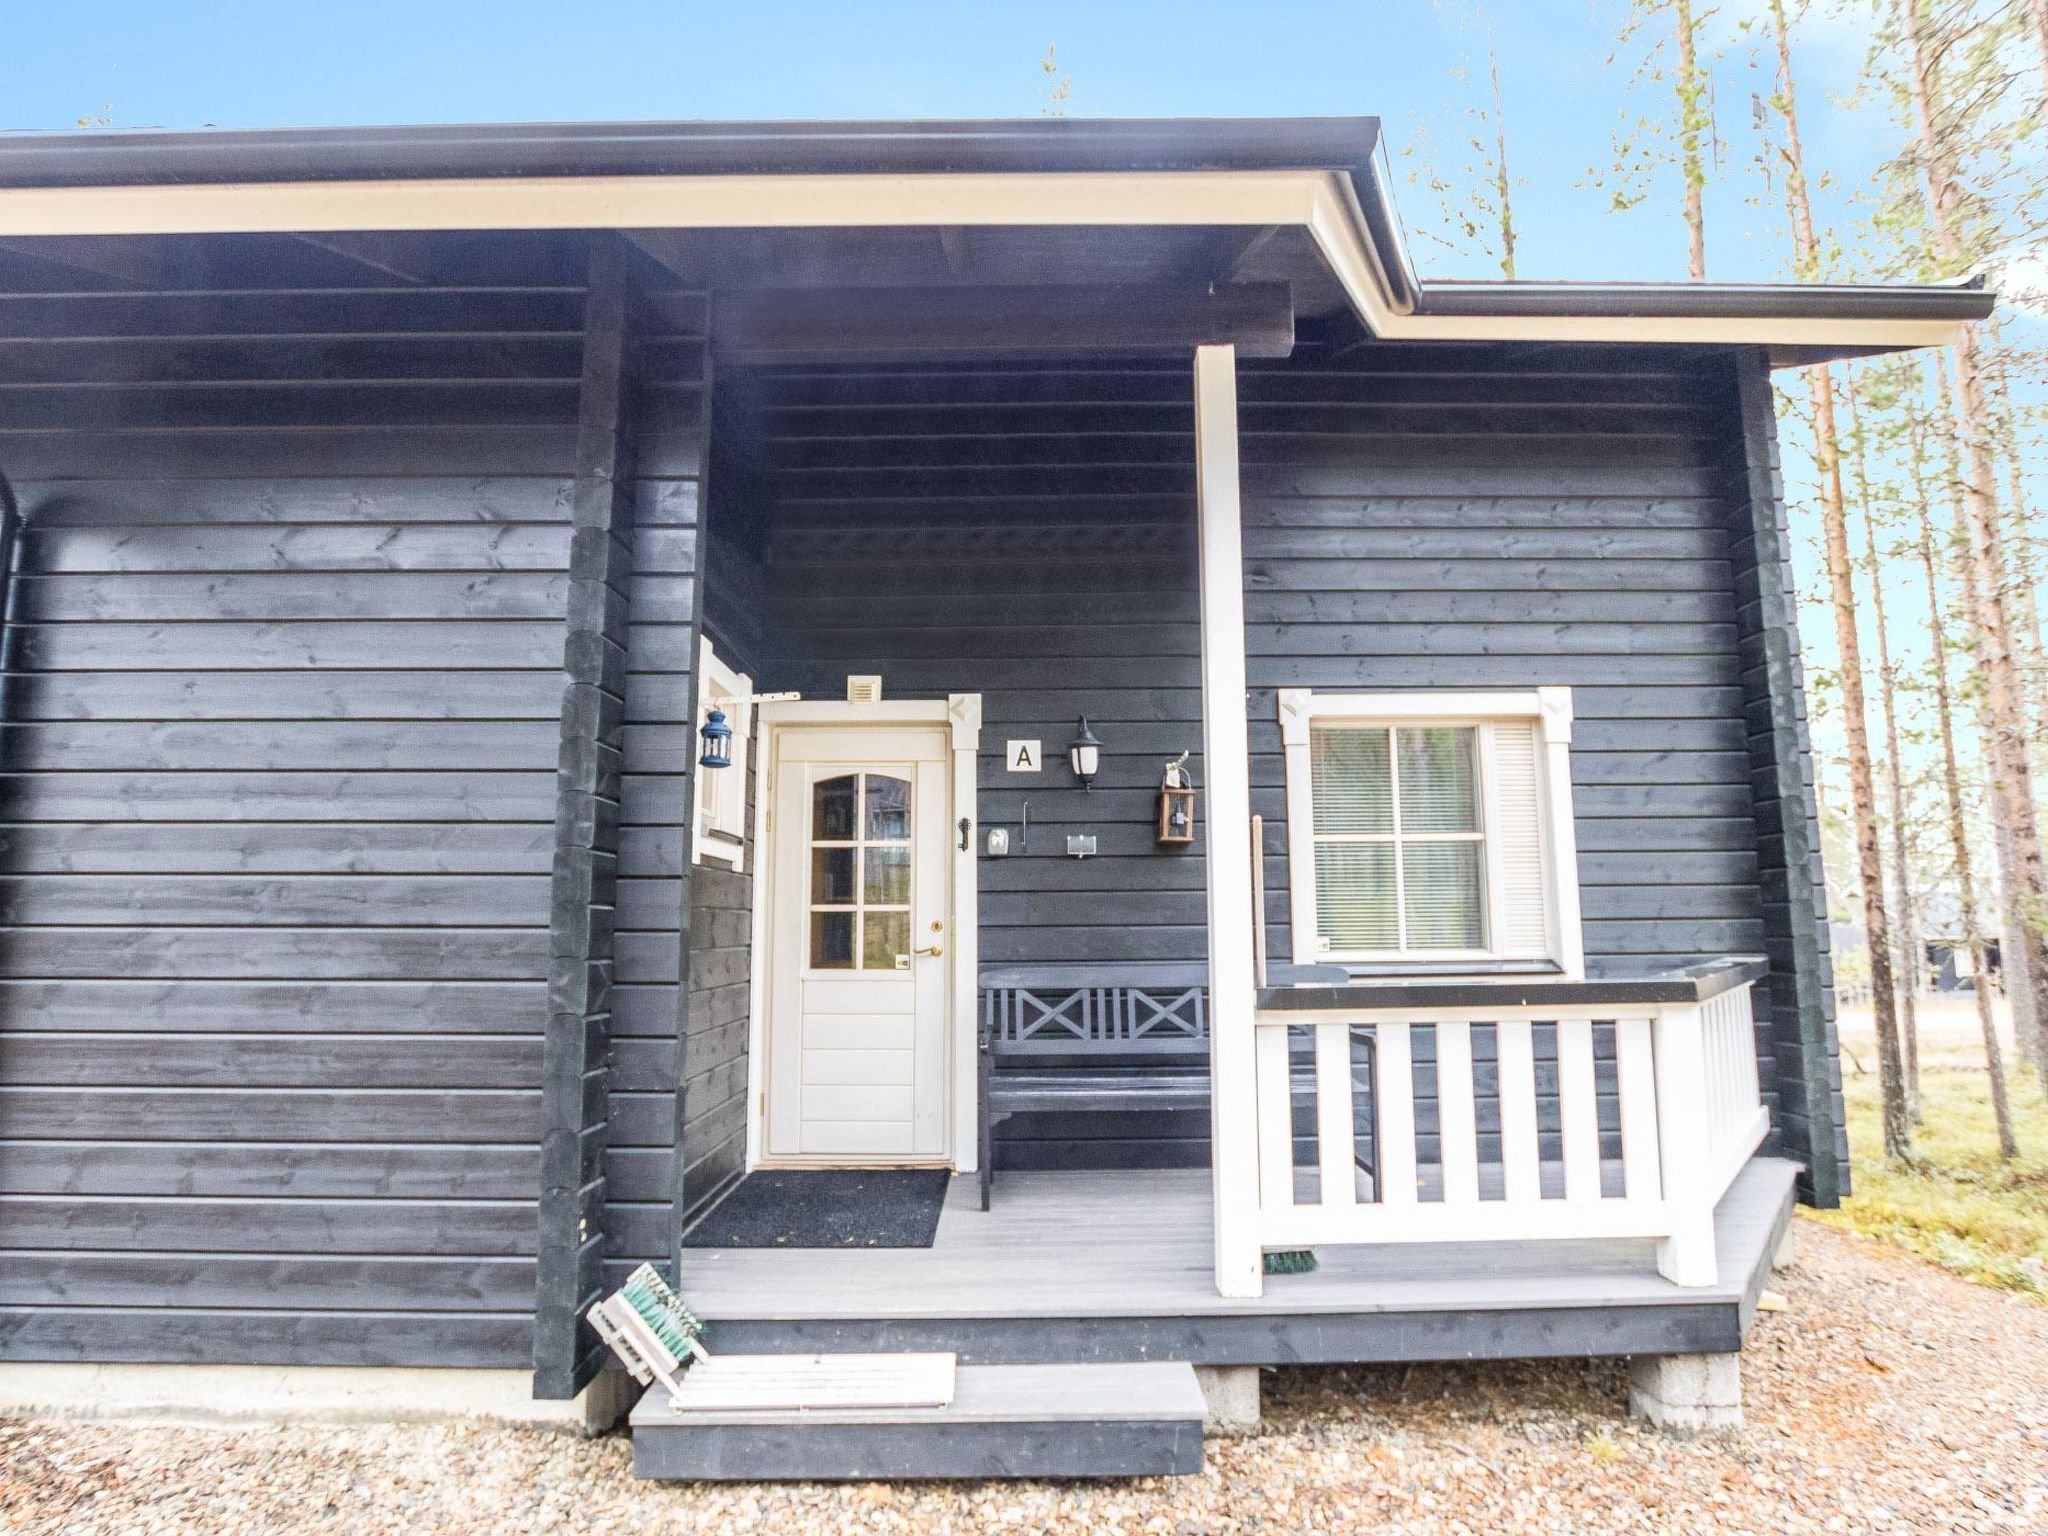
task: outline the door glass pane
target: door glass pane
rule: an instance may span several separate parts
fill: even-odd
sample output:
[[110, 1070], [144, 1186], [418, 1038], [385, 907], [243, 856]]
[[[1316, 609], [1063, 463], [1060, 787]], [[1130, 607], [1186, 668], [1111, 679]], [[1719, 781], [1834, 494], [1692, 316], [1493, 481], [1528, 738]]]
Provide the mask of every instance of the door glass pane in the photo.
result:
[[1384, 834], [1394, 830], [1387, 728], [1381, 727], [1330, 727], [1311, 732], [1311, 770], [1314, 831], [1319, 834]]
[[1470, 727], [1400, 728], [1398, 736], [1401, 828], [1405, 832], [1468, 832], [1480, 830], [1476, 773], [1476, 732]]
[[814, 905], [853, 905], [857, 902], [855, 873], [858, 849], [846, 848], [814, 848], [812, 858], [813, 869], [811, 900]]
[[870, 970], [893, 970], [896, 955], [910, 953], [910, 917], [907, 911], [881, 911], [869, 910], [864, 915], [863, 968]]
[[811, 917], [810, 965], [818, 969], [851, 969], [854, 965], [854, 936], [857, 915], [850, 911], [814, 912]]
[[1475, 949], [1482, 946], [1481, 845], [1476, 841], [1406, 844], [1403, 849], [1405, 914], [1409, 949]]
[[818, 782], [813, 789], [813, 839], [820, 841], [852, 841], [855, 837], [858, 775], [847, 775]]
[[883, 847], [872, 846], [864, 849], [864, 867], [865, 877], [864, 898], [866, 902], [881, 905], [904, 905], [910, 901], [910, 849], [906, 846]]
[[1398, 946], [1392, 845], [1385, 843], [1324, 843], [1316, 846], [1317, 932], [1336, 951], [1392, 949]]
[[909, 822], [910, 785], [908, 781], [879, 774], [866, 775], [866, 802], [864, 839], [870, 841], [904, 841], [910, 837]]

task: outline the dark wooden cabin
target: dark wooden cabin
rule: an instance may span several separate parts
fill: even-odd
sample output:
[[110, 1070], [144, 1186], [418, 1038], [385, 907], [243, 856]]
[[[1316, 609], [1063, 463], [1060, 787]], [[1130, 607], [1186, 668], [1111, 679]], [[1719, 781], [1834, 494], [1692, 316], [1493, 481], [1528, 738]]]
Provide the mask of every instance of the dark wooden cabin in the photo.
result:
[[[605, 1358], [581, 1314], [632, 1265], [660, 1262], [734, 1350], [949, 1348], [975, 1369], [1581, 1354], [1725, 1357], [1738, 1350], [1792, 1201], [1836, 1202], [1847, 1177], [1808, 749], [1770, 385], [1772, 367], [1941, 342], [1990, 307], [1981, 290], [1421, 282], [1403, 253], [1373, 120], [618, 126], [0, 137], [0, 468], [8, 498], [0, 785], [0, 1390], [60, 1362], [528, 1369], [541, 1400], [585, 1393]], [[818, 1253], [681, 1246], [751, 1170], [848, 1165], [955, 1170], [931, 1247]], [[657, 1475], [788, 1470], [737, 1431], [648, 1424], [642, 1466]], [[961, 1470], [1105, 1470], [1038, 1425], [1024, 1464], [976, 1443]], [[857, 1425], [797, 1470], [871, 1469]], [[731, 769], [697, 767], [711, 709], [736, 727]], [[1184, 758], [1193, 824], [1179, 841], [1161, 785]], [[1304, 1248], [1320, 1268], [1267, 1278], [1261, 1254]], [[1139, 1435], [1118, 1471], [1185, 1462]], [[1100, 742], [1091, 783], [1069, 761], [1082, 735]]]

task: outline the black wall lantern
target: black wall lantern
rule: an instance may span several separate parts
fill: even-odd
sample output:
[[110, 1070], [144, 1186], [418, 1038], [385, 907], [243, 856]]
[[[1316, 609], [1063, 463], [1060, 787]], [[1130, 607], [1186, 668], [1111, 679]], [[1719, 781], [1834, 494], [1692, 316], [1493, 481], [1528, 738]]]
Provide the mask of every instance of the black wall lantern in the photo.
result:
[[1084, 715], [1079, 721], [1079, 733], [1069, 748], [1069, 760], [1072, 771], [1085, 790], [1092, 787], [1092, 781], [1099, 771], [1101, 743], [1090, 730], [1087, 719]]
[[724, 769], [731, 767], [731, 741], [733, 732], [722, 709], [713, 707], [700, 729], [702, 749], [698, 765], [710, 769]]
[[1189, 753], [1183, 752], [1180, 757], [1166, 766], [1159, 795], [1157, 842], [1163, 846], [1192, 844], [1194, 836], [1195, 791], [1184, 768]]

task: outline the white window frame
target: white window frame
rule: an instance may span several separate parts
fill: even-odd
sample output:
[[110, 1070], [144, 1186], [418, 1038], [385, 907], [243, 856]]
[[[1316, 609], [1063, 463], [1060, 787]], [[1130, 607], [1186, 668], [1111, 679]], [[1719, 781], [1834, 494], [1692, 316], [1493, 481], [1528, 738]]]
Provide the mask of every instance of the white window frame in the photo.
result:
[[[747, 836], [747, 802], [750, 740], [753, 720], [752, 679], [735, 671], [717, 656], [710, 637], [700, 636], [698, 659], [698, 705], [694, 719], [700, 732], [713, 707], [723, 707], [733, 732], [730, 743], [731, 767], [719, 771], [697, 767], [693, 795], [693, 864], [714, 858], [738, 872], [743, 871]], [[693, 733], [687, 747], [695, 758], [702, 736]]]
[[[1342, 964], [1439, 969], [1447, 965], [1470, 965], [1475, 971], [1534, 959], [1554, 965], [1566, 980], [1584, 978], [1584, 956], [1569, 760], [1573, 714], [1569, 687], [1543, 687], [1525, 692], [1418, 693], [1322, 693], [1300, 688], [1279, 690], [1278, 708], [1286, 765], [1290, 906], [1294, 961], [1298, 964]], [[1535, 956], [1492, 949], [1329, 953], [1318, 950], [1313, 807], [1310, 751], [1313, 726], [1349, 724], [1398, 727], [1477, 726], [1491, 722], [1525, 722], [1535, 726], [1546, 937], [1545, 953]], [[1486, 831], [1486, 934], [1497, 933], [1501, 897], [1497, 859], [1492, 856], [1491, 829], [1499, 823], [1492, 804], [1496, 781], [1487, 745], [1491, 736], [1482, 732], [1478, 757], [1482, 829]]]

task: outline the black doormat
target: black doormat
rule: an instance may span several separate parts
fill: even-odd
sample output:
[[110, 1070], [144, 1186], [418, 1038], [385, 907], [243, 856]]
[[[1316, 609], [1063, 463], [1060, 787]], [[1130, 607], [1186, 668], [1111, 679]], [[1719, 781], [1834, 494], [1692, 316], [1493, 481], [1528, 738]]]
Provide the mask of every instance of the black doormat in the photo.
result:
[[929, 1248], [933, 1243], [950, 1176], [946, 1169], [836, 1169], [828, 1170], [762, 1170], [750, 1174], [696, 1224], [683, 1239], [684, 1248], [787, 1248], [792, 1249]]

